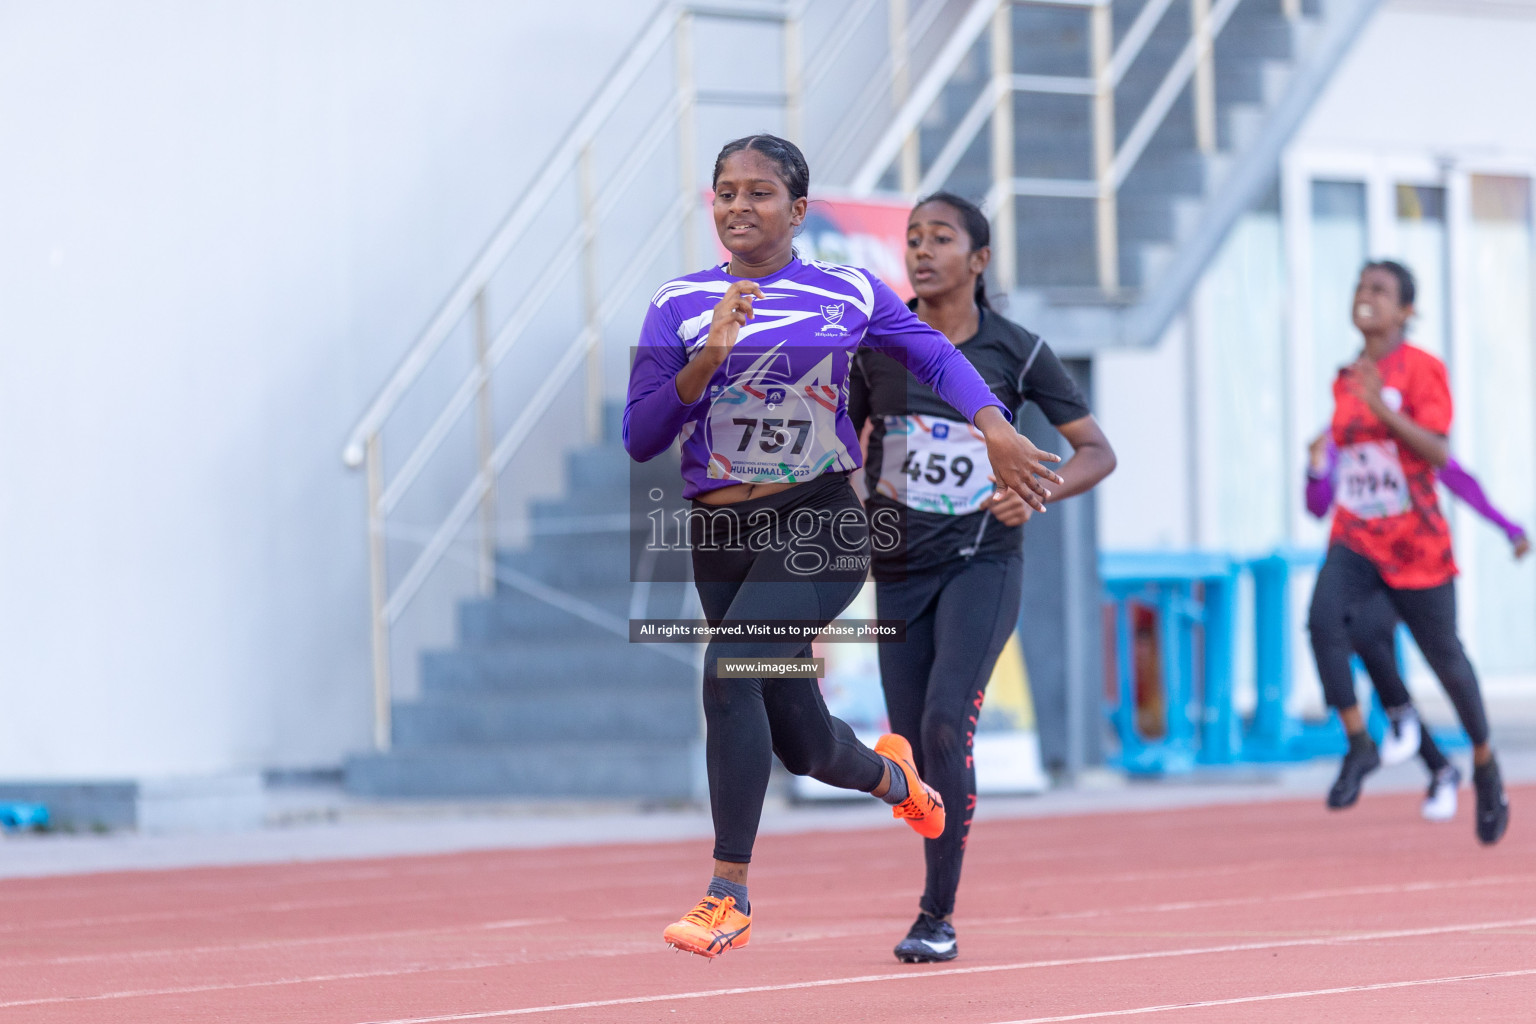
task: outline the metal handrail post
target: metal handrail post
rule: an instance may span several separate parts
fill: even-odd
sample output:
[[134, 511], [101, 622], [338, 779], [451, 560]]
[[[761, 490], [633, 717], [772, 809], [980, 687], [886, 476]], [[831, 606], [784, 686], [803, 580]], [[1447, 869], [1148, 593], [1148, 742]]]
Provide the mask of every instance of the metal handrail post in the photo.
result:
[[[888, 0], [889, 44], [892, 56], [891, 83], [893, 108], [898, 110], [905, 104], [910, 92], [910, 47], [908, 35], [909, 12], [907, 0]], [[915, 129], [907, 133], [902, 142], [899, 159], [899, 187], [904, 194], [913, 195], [919, 188], [921, 177], [918, 137]]]
[[1097, 269], [1100, 288], [1105, 294], [1113, 294], [1119, 291], [1119, 271], [1117, 186], [1114, 173], [1115, 147], [1115, 84], [1111, 70], [1113, 55], [1112, 9], [1107, 5], [1093, 7], [1089, 14], [1092, 74], [1095, 84], [1092, 117], [1095, 180], [1097, 187], [1096, 210], [1096, 239]]
[[678, 139], [679, 181], [683, 201], [682, 250], [685, 270], [692, 272], [699, 265], [698, 242], [698, 187], [696, 177], [697, 154], [695, 113], [696, 109], [696, 87], [694, 76], [692, 37], [692, 14], [686, 7], [679, 10], [674, 40], [675, 78], [679, 112], [677, 125]]
[[997, 4], [992, 16], [990, 48], [992, 86], [996, 101], [992, 116], [991, 133], [993, 192], [994, 202], [992, 212], [993, 231], [992, 262], [998, 287], [1007, 295], [1014, 290], [1017, 277], [1017, 229], [1015, 207], [1013, 54], [1012, 49], [1012, 1], [1005, 0]]
[[1215, 153], [1217, 143], [1216, 128], [1215, 78], [1211, 24], [1211, 0], [1191, 0], [1191, 29], [1197, 56], [1192, 88], [1197, 148], [1203, 153]]
[[[476, 294], [474, 302], [476, 358], [480, 378], [476, 402], [478, 461], [481, 472], [488, 474], [495, 445], [491, 385], [490, 336], [486, 294], [484, 288]], [[495, 560], [497, 541], [496, 489], [493, 483], [482, 497], [480, 509], [480, 530], [478, 562], [478, 578], [480, 593], [487, 598], [494, 593], [496, 579]]]
[[802, 51], [802, 28], [803, 2], [792, 2], [787, 10], [783, 24], [785, 71], [785, 123], [786, 137], [804, 146], [803, 92], [804, 66]]
[[583, 239], [583, 296], [584, 320], [587, 330], [594, 332], [598, 341], [588, 350], [586, 359], [586, 432], [590, 441], [601, 441], [603, 388], [603, 347], [601, 341], [601, 325], [598, 312], [600, 303], [597, 257], [597, 225], [592, 174], [592, 148], [589, 142], [580, 152], [578, 167]]
[[389, 751], [391, 743], [391, 701], [389, 617], [386, 608], [388, 595], [385, 526], [380, 505], [383, 471], [380, 433], [375, 432], [368, 437], [365, 445], [370, 581], [370, 626], [372, 650], [374, 741], [375, 748], [381, 752]]

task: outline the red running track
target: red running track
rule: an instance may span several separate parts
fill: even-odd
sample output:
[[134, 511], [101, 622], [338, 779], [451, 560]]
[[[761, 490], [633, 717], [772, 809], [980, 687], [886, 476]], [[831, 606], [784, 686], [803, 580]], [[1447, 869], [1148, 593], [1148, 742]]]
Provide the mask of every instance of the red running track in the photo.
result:
[[707, 842], [587, 847], [251, 867], [120, 873], [0, 882], [0, 1022], [241, 1022], [362, 1022], [911, 1021], [986, 1024], [1079, 1020], [1234, 1021], [1536, 1021], [1536, 827], [1536, 786], [1512, 791], [1513, 828], [1500, 846], [1484, 850], [1472, 836], [1468, 793], [1455, 823], [1426, 825], [1407, 795], [1370, 797], [1350, 813], [1328, 814], [1317, 801], [977, 823], [957, 915], [961, 958], [948, 965], [903, 966], [889, 952], [913, 919], [921, 873], [920, 840], [905, 828], [763, 837], [753, 871], [753, 944], [712, 962], [666, 949], [659, 933], [699, 896], [709, 864]]

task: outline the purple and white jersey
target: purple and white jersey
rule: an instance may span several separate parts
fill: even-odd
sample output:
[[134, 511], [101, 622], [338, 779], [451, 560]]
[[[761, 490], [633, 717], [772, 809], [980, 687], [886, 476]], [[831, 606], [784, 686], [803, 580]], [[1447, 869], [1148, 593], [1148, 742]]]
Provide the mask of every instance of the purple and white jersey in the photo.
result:
[[647, 312], [632, 369], [623, 421], [624, 444], [632, 457], [643, 462], [663, 452], [681, 435], [685, 498], [737, 483], [802, 481], [828, 471], [850, 471], [861, 466], [858, 436], [846, 412], [849, 374], [854, 353], [862, 343], [894, 357], [970, 421], [989, 404], [1009, 414], [967, 359], [939, 332], [921, 322], [882, 281], [862, 269], [796, 258], [775, 274], [756, 280], [763, 293], [730, 354], [698, 401], [686, 405], [678, 395], [673, 379], [705, 345], [714, 309], [734, 278], [723, 265], [670, 281], [656, 293]]

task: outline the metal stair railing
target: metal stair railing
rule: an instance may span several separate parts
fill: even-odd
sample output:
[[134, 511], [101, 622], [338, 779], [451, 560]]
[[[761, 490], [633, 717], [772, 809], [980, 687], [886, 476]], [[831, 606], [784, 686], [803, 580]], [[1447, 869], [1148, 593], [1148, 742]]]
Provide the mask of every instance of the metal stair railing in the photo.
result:
[[[1098, 289], [1108, 298], [1119, 295], [1118, 193], [1184, 88], [1193, 81], [1196, 139], [1201, 152], [1214, 152], [1216, 145], [1214, 43], [1239, 3], [1251, 0], [1190, 0], [1191, 34], [1123, 141], [1115, 145], [1114, 92], [1175, 0], [1147, 0], [1118, 45], [1112, 48], [1111, 0], [975, 0], [956, 32], [851, 182], [855, 195], [870, 194], [904, 145], [911, 145], [919, 124], [984, 31], [991, 33], [992, 78], [958, 122], [921, 180], [919, 192], [939, 189], [987, 122], [993, 125], [993, 185], [984, 205], [994, 217], [994, 266], [1000, 286], [1010, 293], [1017, 286], [1014, 251], [1013, 200], [1019, 196], [1095, 199]], [[1020, 92], [1082, 95], [1093, 99], [1091, 119], [1094, 178], [1018, 178], [1013, 173], [1012, 100]], [[1013, 7], [1079, 7], [1089, 11], [1090, 76], [1013, 74], [1010, 19]], [[1299, 0], [1281, 0], [1281, 11], [1293, 19], [1301, 16]]]
[[[983, 34], [991, 34], [991, 79], [954, 125], [917, 186], [902, 189], [925, 194], [941, 188], [986, 124], [992, 124], [992, 184], [984, 205], [992, 217], [992, 268], [1004, 292], [1016, 291], [1014, 197], [1069, 198], [1095, 201], [1095, 301], [1128, 308], [1111, 320], [1120, 344], [1150, 344], [1166, 326], [1235, 218], [1263, 185], [1262, 174], [1230, 175], [1211, 197], [1196, 236], [1180, 249], [1152, 296], [1129, 295], [1120, 288], [1120, 190], [1186, 88], [1192, 90], [1196, 148], [1205, 155], [1217, 150], [1217, 98], [1215, 94], [1215, 44], [1240, 3], [1269, 5], [1292, 22], [1304, 16], [1302, 0], [1189, 0], [1190, 34], [1122, 141], [1115, 141], [1115, 93], [1175, 0], [1147, 0], [1115, 47], [1111, 0], [976, 0], [851, 181], [851, 195], [870, 195], [903, 151], [914, 148], [919, 125]], [[1012, 99], [1021, 92], [1091, 96], [1092, 178], [1015, 178]], [[1251, 149], [1258, 160], [1272, 163], [1380, 0], [1360, 0], [1346, 9], [1332, 8], [1311, 56], [1299, 69]], [[1089, 18], [1089, 75], [1029, 75], [1012, 73], [1011, 11], [1027, 8], [1083, 8]]]
[[[1190, 37], [1123, 141], [1115, 145], [1115, 91], [1175, 0], [1149, 0], [1112, 50], [1111, 0], [976, 0], [943, 52], [852, 180], [852, 193], [868, 195], [909, 140], [966, 55], [987, 30], [992, 34], [992, 78], [958, 122], [919, 185], [923, 193], [939, 189], [988, 121], [992, 122], [992, 187], [985, 206], [995, 217], [994, 265], [1000, 286], [1011, 293], [1015, 286], [1012, 217], [1014, 196], [1094, 199], [1099, 288], [1107, 297], [1120, 293], [1120, 241], [1117, 221], [1118, 193], [1187, 83], [1195, 83], [1195, 133], [1202, 153], [1217, 148], [1217, 111], [1213, 47], [1240, 0], [1190, 0]], [[1015, 178], [1011, 129], [1012, 99], [1018, 91], [1091, 96], [1095, 178]], [[1014, 6], [1088, 9], [1092, 75], [1017, 75], [1012, 68], [1011, 17]], [[1299, 18], [1299, 3], [1285, 3], [1285, 13]]]
[[[597, 439], [602, 422], [604, 330], [667, 246], [680, 239], [685, 266], [699, 264], [697, 220], [703, 196], [696, 174], [695, 113], [702, 104], [782, 105], [789, 136], [800, 135], [805, 91], [826, 75], [879, 0], [864, 0], [838, 18], [838, 30], [823, 38], [815, 54], [805, 61], [800, 30], [810, 0], [707, 2], [668, 0], [662, 4], [413, 344], [347, 439], [343, 452], [345, 465], [365, 470], [375, 747], [387, 751], [391, 741], [391, 630], [435, 569], [449, 557], [454, 540], [478, 513], [477, 578], [482, 593], [492, 593], [498, 580], [551, 603], [570, 606], [607, 629], [614, 623], [579, 600], [497, 567], [496, 481], [579, 370], [586, 370], [584, 417], [589, 438]], [[700, 17], [778, 24], [784, 32], [782, 92], [701, 92], [694, 81], [693, 27]], [[582, 326], [498, 437], [493, 420], [492, 374], [528, 333], [552, 286], [574, 275], [581, 281]], [[677, 179], [667, 190], [674, 196], [616, 273], [599, 287], [596, 246], [602, 223], [642, 175], [647, 162], [669, 138], [677, 145]], [[383, 448], [384, 430], [447, 341], [469, 321], [475, 358], [392, 476], [386, 473]], [[475, 418], [476, 470], [435, 528], [403, 531], [387, 522], [471, 409]], [[579, 226], [550, 255], [513, 304], [505, 322], [493, 329], [486, 300], [493, 281], [531, 231], [576, 179]], [[619, 170], [599, 182], [592, 150], [623, 104], [636, 95], [648, 68], [670, 44], [674, 67], [669, 91], [639, 133], [640, 141]], [[910, 55], [889, 51], [872, 83], [837, 118], [832, 142], [842, 142], [875, 115], [880, 85], [888, 84], [900, 101]], [[929, 29], [944, 3], [932, 0], [909, 23], [906, 0], [887, 0], [893, 43]], [[393, 586], [388, 571], [388, 539], [405, 536], [421, 541], [420, 551]]]

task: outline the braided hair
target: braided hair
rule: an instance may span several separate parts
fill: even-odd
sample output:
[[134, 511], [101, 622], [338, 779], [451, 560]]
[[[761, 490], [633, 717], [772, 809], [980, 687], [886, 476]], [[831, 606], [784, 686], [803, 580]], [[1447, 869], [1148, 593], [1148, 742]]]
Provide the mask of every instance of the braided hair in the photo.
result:
[[774, 135], [760, 134], [736, 139], [726, 143], [719, 152], [713, 170], [712, 183], [718, 182], [725, 160], [733, 154], [746, 150], [758, 151], [774, 162], [778, 169], [780, 177], [789, 193], [792, 201], [808, 197], [810, 175], [808, 165], [802, 151], [793, 143]]

